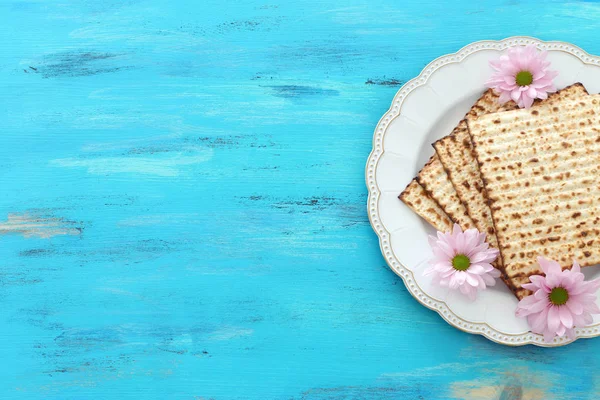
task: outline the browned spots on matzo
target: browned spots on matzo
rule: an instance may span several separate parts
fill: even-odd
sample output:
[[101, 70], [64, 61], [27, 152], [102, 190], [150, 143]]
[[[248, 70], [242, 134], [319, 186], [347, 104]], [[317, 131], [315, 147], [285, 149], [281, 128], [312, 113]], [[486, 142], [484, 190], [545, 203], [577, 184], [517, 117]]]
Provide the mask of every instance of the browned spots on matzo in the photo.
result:
[[423, 168], [419, 173], [416, 179], [419, 184], [424, 188], [427, 193], [440, 207], [448, 216], [452, 220], [459, 224], [464, 229], [469, 229], [474, 227], [474, 223], [468, 215], [464, 206], [457, 197], [456, 191], [452, 184], [448, 175], [439, 157], [436, 153]]
[[451, 231], [453, 224], [448, 216], [439, 206], [436, 202], [429, 197], [423, 188], [414, 178], [399, 196], [400, 200], [404, 202], [407, 206], [433, 226], [436, 230], [443, 231]]
[[[529, 293], [520, 287], [532, 274], [541, 273], [534, 257], [540, 254], [559, 261], [563, 267], [569, 267], [573, 258], [581, 259], [582, 267], [600, 262], [600, 233], [592, 232], [589, 227], [597, 228], [600, 223], [600, 187], [598, 176], [600, 172], [600, 136], [595, 129], [600, 129], [600, 113], [595, 112], [594, 102], [600, 105], [600, 94], [584, 97], [580, 94], [570, 97], [563, 96], [555, 102], [541, 101], [534, 119], [531, 110], [511, 110], [499, 115], [482, 116], [468, 121], [477, 159], [492, 159], [479, 167], [486, 191], [495, 201], [492, 211], [502, 257], [506, 263], [505, 268], [509, 282], [515, 287], [519, 298]], [[580, 222], [588, 222], [587, 228], [581, 228]], [[500, 118], [501, 124], [492, 123]], [[524, 280], [516, 275], [524, 274]], [[495, 143], [487, 142], [492, 137]], [[516, 212], [523, 217], [516, 218]]]

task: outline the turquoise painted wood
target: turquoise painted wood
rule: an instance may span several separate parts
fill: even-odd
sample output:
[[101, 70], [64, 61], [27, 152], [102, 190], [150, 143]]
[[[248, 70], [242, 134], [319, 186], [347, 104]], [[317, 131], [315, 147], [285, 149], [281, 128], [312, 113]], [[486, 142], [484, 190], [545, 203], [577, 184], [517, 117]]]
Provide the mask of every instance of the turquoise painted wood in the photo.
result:
[[386, 267], [366, 215], [365, 161], [370, 150], [373, 129], [399, 87], [433, 59], [477, 40], [522, 35], [573, 42], [591, 53], [599, 54], [600, 3], [592, 1], [432, 1], [291, 1], [269, 0], [220, 1], [126, 0], [2, 0], [0, 12], [0, 399], [258, 399], [313, 400], [372, 399], [593, 399], [599, 397], [600, 340], [582, 340], [560, 349], [508, 348], [456, 330], [412, 299], [399, 279]]

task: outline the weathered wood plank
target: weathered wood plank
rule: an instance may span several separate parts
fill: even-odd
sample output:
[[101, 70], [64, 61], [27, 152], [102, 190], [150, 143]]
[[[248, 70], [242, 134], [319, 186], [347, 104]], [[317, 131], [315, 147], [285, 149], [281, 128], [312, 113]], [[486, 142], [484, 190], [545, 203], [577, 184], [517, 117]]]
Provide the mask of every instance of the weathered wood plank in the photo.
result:
[[576, 43], [591, 53], [600, 53], [596, 36], [600, 6], [595, 2], [482, 2], [355, 2], [165, 1], [12, 1], [0, 3], [0, 131], [0, 358], [0, 398], [378, 399], [491, 398], [513, 399], [596, 398], [597, 340], [581, 341], [562, 349], [505, 348], [453, 329], [410, 297], [399, 280], [385, 265], [365, 213], [364, 163], [370, 150], [373, 128], [398, 88], [432, 59], [474, 41], [524, 34]]

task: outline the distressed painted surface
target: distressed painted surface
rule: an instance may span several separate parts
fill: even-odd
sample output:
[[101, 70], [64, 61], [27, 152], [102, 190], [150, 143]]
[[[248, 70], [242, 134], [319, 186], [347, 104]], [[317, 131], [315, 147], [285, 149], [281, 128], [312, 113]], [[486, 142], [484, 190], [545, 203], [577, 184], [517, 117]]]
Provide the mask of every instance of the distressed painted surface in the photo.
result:
[[289, 399], [298, 400], [387, 399], [593, 399], [599, 394], [600, 340], [582, 340], [562, 349], [506, 348], [456, 330], [409, 297], [400, 280], [385, 265], [365, 213], [364, 163], [371, 147], [372, 130], [398, 88], [432, 59], [478, 39], [498, 39], [517, 34], [572, 42], [599, 55], [600, 3], [592, 1], [482, 1], [417, 2], [367, 1], [203, 1], [142, 0], [113, 1], [4, 0], [0, 4], [0, 188], [0, 398], [5, 399]]

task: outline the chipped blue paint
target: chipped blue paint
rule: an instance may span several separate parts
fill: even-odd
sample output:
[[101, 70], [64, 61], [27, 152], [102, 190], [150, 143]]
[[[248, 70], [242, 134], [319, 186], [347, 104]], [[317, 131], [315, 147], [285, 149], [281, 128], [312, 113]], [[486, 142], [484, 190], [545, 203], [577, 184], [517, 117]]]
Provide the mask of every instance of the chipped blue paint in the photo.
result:
[[370, 150], [373, 128], [401, 84], [414, 76], [431, 60], [478, 39], [498, 39], [517, 34], [569, 41], [599, 55], [600, 5], [596, 2], [419, 1], [412, 2], [333, 0], [304, 2], [128, 0], [25, 1], [11, 0], [0, 2], [0, 115], [2, 123], [0, 139], [0, 399], [292, 399], [296, 400], [391, 399], [581, 399], [598, 397], [599, 340], [583, 340], [561, 349], [506, 348], [452, 328], [409, 296], [398, 278], [385, 265], [365, 213], [364, 163]]

